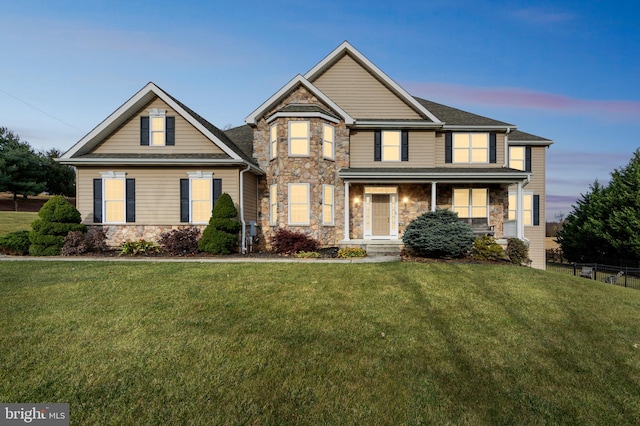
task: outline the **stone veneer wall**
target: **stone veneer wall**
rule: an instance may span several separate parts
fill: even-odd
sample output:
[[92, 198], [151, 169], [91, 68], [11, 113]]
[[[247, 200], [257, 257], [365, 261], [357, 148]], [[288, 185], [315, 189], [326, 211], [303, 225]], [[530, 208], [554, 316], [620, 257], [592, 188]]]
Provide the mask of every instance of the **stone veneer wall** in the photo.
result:
[[[342, 204], [344, 197], [344, 183], [338, 176], [338, 171], [343, 167], [348, 167], [349, 149], [349, 132], [344, 122], [335, 123], [319, 118], [281, 117], [269, 123], [262, 117], [254, 131], [254, 157], [262, 169], [266, 171], [266, 176], [259, 181], [260, 231], [258, 238], [260, 248], [269, 248], [269, 239], [278, 228], [285, 228], [307, 234], [319, 241], [322, 246], [337, 246], [344, 235], [344, 208]], [[306, 226], [288, 226], [288, 183], [308, 183], [310, 187], [310, 224]], [[289, 121], [308, 121], [310, 125], [310, 157], [288, 157], [288, 125]], [[324, 105], [303, 86], [289, 95], [285, 100], [264, 116], [267, 117], [284, 106], [291, 104], [316, 105], [330, 112], [328, 107]], [[326, 226], [322, 224], [322, 184], [334, 185], [334, 225]], [[334, 160], [323, 159], [322, 150], [323, 124], [333, 125], [334, 129], [334, 143], [335, 155]], [[269, 189], [272, 184], [278, 184], [278, 214], [277, 225], [271, 226], [269, 218]], [[272, 161], [269, 157], [270, 129], [273, 124], [278, 124], [278, 153]]]
[[109, 247], [119, 247], [124, 243], [128, 241], [136, 241], [142, 239], [149, 241], [158, 242], [160, 238], [161, 234], [177, 229], [181, 229], [194, 227], [200, 229], [201, 233], [206, 227], [206, 225], [178, 225], [174, 226], [170, 225], [108, 225], [88, 225], [88, 228], [101, 228], [105, 231], [106, 237], [106, 242]]

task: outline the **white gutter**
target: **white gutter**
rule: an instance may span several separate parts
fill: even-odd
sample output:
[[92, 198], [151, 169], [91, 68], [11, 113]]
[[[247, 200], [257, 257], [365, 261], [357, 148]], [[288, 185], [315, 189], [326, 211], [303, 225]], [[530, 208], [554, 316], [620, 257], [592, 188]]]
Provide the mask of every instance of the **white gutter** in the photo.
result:
[[508, 135], [511, 131], [511, 127], [508, 127], [505, 134], [504, 139], [504, 163], [502, 167], [504, 168], [508, 167], [509, 156], [508, 147]]
[[244, 180], [244, 173], [250, 170], [251, 166], [247, 164], [247, 168], [241, 171], [240, 172], [240, 198], [239, 202], [240, 210], [240, 218], [242, 226], [241, 241], [241, 254], [246, 254], [247, 250], [246, 243], [246, 223], [244, 217], [244, 190], [243, 186]]

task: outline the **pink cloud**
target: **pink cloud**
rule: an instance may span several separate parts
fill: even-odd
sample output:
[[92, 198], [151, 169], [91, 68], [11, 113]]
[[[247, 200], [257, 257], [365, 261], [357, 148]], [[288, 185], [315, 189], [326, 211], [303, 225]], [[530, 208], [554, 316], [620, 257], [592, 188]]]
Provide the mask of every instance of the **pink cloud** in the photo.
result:
[[444, 83], [432, 83], [410, 82], [403, 84], [412, 94], [432, 100], [443, 99], [448, 102], [465, 104], [490, 105], [501, 107], [544, 110], [576, 115], [588, 115], [618, 121], [637, 121], [640, 117], [640, 102], [636, 101], [614, 100], [593, 100], [574, 98], [562, 95], [517, 88], [493, 88], [475, 87]]

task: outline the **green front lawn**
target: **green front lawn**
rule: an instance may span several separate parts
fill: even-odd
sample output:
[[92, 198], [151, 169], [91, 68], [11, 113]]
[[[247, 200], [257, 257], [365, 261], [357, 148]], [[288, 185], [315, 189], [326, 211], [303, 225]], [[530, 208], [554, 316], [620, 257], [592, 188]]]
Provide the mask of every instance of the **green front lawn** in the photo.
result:
[[351, 264], [232, 264], [0, 261], [0, 402], [69, 402], [72, 424], [367, 424], [640, 424], [640, 291], [519, 267], [433, 263]]
[[15, 231], [26, 230], [31, 230], [31, 225], [38, 217], [36, 212], [22, 212], [0, 211], [0, 237]]

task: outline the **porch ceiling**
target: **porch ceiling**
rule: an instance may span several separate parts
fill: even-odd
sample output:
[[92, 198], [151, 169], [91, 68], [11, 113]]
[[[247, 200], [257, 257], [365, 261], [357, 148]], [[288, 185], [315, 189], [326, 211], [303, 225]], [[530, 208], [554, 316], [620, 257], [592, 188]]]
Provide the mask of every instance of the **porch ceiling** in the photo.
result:
[[491, 168], [460, 168], [441, 167], [437, 168], [344, 168], [339, 171], [339, 176], [346, 181], [355, 182], [434, 182], [442, 183], [455, 182], [502, 183], [509, 184], [527, 181], [530, 177], [530, 173], [508, 168], [497, 167]]

